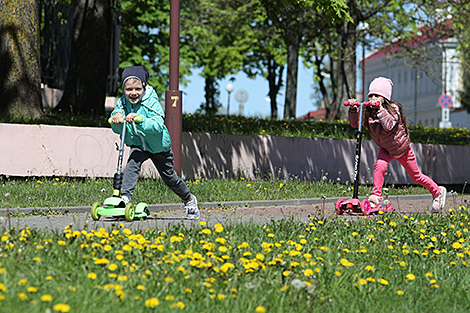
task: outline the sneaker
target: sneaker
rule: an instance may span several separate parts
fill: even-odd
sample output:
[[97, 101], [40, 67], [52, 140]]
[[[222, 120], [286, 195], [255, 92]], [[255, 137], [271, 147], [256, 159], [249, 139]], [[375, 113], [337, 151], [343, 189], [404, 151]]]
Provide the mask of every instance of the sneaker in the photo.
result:
[[124, 196], [121, 196], [122, 201], [126, 204], [124, 205], [126, 205], [131, 202], [131, 200], [128, 196], [122, 195]]
[[200, 213], [197, 204], [197, 198], [193, 195], [191, 193], [191, 199], [185, 203], [184, 207], [186, 211], [186, 214], [188, 219], [199, 219], [200, 215]]
[[440, 192], [438, 196], [433, 198], [432, 207], [433, 212], [439, 212], [441, 208], [442, 208], [445, 206], [446, 198], [446, 193], [447, 191], [445, 187], [441, 186], [439, 186]]
[[369, 198], [369, 201], [372, 209], [378, 208], [382, 206], [382, 203], [383, 197], [380, 197], [376, 195], [372, 194]]

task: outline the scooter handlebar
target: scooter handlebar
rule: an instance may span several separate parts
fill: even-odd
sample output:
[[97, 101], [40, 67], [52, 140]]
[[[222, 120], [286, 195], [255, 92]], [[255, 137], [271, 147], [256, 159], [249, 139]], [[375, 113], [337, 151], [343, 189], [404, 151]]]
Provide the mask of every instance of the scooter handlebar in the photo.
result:
[[[142, 116], [137, 116], [134, 118], [134, 122], [139, 123], [143, 121], [143, 120]], [[113, 124], [112, 118], [111, 116], [108, 120], [109, 124]], [[124, 121], [124, 117], [120, 120], [123, 121]]]
[[[374, 103], [373, 103], [369, 101], [364, 101], [362, 103], [364, 106], [368, 106], [376, 108], [380, 107], [380, 102], [378, 101]], [[350, 102], [346, 100], [344, 103], [345, 106], [359, 106], [361, 103], [357, 101], [354, 103], [350, 103]]]

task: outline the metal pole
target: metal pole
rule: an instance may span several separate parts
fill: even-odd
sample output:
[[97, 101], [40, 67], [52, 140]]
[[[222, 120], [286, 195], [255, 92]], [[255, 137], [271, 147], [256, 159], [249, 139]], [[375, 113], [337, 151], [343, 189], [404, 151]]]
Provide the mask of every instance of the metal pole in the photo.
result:
[[414, 87], [414, 96], [413, 100], [414, 104], [414, 123], [417, 124], [417, 109], [418, 111], [417, 104], [417, 98], [418, 80], [418, 72], [416, 64], [414, 68], [415, 72]]
[[169, 78], [169, 90], [165, 92], [165, 123], [170, 135], [172, 142], [172, 148], [174, 156], [175, 171], [181, 176], [182, 162], [182, 91], [179, 90], [179, 44], [180, 4], [179, 0], [170, 0], [170, 55]]
[[362, 64], [362, 100], [363, 102], [366, 101], [365, 96], [365, 38], [362, 45], [362, 53], [363, 57]]

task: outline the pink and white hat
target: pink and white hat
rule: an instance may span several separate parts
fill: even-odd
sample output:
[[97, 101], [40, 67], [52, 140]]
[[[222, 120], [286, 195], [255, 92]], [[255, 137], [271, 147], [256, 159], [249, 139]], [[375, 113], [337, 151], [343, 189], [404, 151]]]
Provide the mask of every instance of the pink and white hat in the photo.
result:
[[390, 79], [383, 77], [379, 77], [377, 78], [376, 78], [370, 83], [368, 96], [369, 95], [374, 94], [379, 95], [389, 100], [391, 99], [393, 83]]

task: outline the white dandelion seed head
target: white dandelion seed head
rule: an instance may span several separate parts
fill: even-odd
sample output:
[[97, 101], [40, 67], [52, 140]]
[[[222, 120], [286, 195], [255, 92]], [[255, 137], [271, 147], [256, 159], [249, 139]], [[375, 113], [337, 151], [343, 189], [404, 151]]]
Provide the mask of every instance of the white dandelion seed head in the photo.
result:
[[306, 285], [302, 280], [295, 278], [297, 279], [292, 280], [291, 285], [292, 283], [292, 286], [296, 289], [301, 289], [306, 287]]

